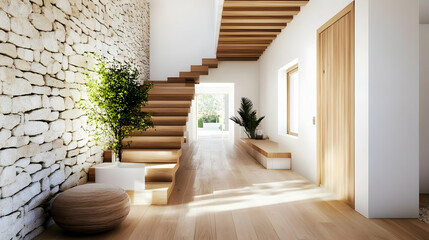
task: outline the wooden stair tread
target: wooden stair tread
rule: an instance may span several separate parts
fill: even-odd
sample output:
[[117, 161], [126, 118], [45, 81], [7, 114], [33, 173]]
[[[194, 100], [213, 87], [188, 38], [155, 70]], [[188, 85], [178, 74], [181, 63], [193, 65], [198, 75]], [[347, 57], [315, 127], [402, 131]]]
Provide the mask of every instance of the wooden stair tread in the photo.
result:
[[199, 74], [200, 75], [208, 75], [208, 73], [209, 67], [204, 65], [192, 65], [191, 68], [191, 72], [194, 72]]
[[179, 125], [181, 126], [186, 125], [186, 124], [188, 117], [186, 116], [153, 116], [152, 119], [154, 125]]
[[175, 149], [171, 149], [165, 148], [167, 149], [127, 149], [123, 150], [122, 155], [122, 161], [125, 162], [148, 163], [173, 163], [178, 161], [182, 153], [182, 148]]
[[202, 60], [202, 65], [207, 66], [210, 68], [217, 68], [218, 66], [218, 60], [215, 58], [205, 58], [203, 59]]
[[191, 101], [194, 99], [194, 94], [176, 94], [172, 93], [170, 94], [153, 94], [148, 96], [148, 100], [151, 101]]
[[153, 128], [150, 128], [145, 131], [137, 131], [130, 134], [130, 136], [182, 136], [183, 138], [186, 127], [187, 126], [177, 126], [171, 125], [173, 126], [163, 125], [158, 125]]
[[159, 81], [146, 81], [153, 84], [153, 88], [168, 88], [185, 87], [195, 87], [195, 83], [191, 82], [177, 82]]
[[170, 78], [166, 78], [168, 79], [167, 82], [172, 83], [195, 83], [195, 81], [191, 79], [189, 79], [178, 77], [168, 77]]
[[146, 107], [166, 108], [177, 108], [175, 107], [184, 108], [190, 108], [192, 104], [192, 101], [178, 101], [180, 100], [172, 101], [167, 101], [157, 100], [159, 101], [153, 100], [155, 101], [149, 101]]
[[180, 78], [197, 78], [201, 75], [197, 72], [180, 72], [179, 74]]
[[125, 149], [177, 149], [181, 148], [182, 144], [184, 141], [184, 137], [180, 136], [129, 136], [124, 139], [124, 143], [131, 140], [131, 144]]
[[183, 108], [175, 107], [177, 108], [167, 108], [149, 107], [144, 107], [143, 106], [142, 111], [151, 113], [154, 116], [186, 116], [190, 113], [190, 109], [189, 107]]

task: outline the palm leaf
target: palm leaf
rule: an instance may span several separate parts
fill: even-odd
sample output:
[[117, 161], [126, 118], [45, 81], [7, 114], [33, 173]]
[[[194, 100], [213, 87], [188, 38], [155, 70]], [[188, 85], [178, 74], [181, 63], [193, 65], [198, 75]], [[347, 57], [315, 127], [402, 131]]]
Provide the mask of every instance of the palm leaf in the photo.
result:
[[241, 97], [241, 105], [238, 111], [237, 112], [239, 116], [239, 117], [234, 116], [229, 119], [240, 126], [244, 127], [246, 134], [249, 138], [254, 138], [256, 129], [264, 118], [266, 116], [260, 117], [258, 120], [257, 115], [257, 111], [253, 109], [253, 104], [251, 100], [247, 98], [243, 97], [242, 99]]

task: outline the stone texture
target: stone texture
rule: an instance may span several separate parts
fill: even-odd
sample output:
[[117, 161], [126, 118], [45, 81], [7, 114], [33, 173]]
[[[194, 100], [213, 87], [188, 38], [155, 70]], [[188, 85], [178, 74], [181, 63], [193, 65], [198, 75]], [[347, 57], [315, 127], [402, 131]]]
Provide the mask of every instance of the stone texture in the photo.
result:
[[30, 72], [25, 72], [23, 76], [26, 79], [32, 84], [34, 85], [43, 86], [45, 84], [43, 76], [39, 74], [37, 74]]
[[8, 166], [10, 167], [6, 167], [1, 171], [0, 180], [0, 187], [2, 187], [11, 184], [11, 183], [15, 182], [16, 178], [16, 167], [14, 166]]
[[27, 18], [23, 18], [19, 17], [21, 18], [11, 18], [11, 30], [16, 33], [20, 35], [31, 37], [37, 36], [39, 34]]
[[50, 114], [51, 114], [51, 110], [49, 109], [39, 109], [32, 112], [28, 114], [25, 114], [25, 120], [29, 121], [36, 120], [41, 120], [48, 119]]
[[33, 61], [34, 55], [32, 50], [21, 48], [17, 48], [17, 56], [22, 59], [28, 61]]
[[44, 75], [48, 72], [47, 71], [46, 67], [42, 65], [39, 63], [33, 62], [31, 65], [31, 71]]
[[55, 33], [53, 32], [42, 32], [41, 35], [42, 42], [45, 49], [52, 52], [58, 52], [59, 48], [58, 42], [57, 41], [55, 37]]
[[0, 150], [0, 166], [8, 166], [13, 164], [18, 159], [17, 154], [17, 149], [13, 148], [9, 148], [9, 149]]
[[13, 183], [2, 187], [2, 197], [8, 197], [12, 196], [16, 193], [20, 191], [22, 189], [28, 186], [31, 182], [31, 178], [29, 174], [25, 172], [22, 172], [17, 176], [15, 181]]
[[10, 30], [10, 21], [9, 17], [4, 11], [0, 10], [0, 29], [2, 29], [8, 31]]
[[17, 56], [16, 46], [12, 44], [8, 43], [1, 43], [0, 46], [0, 53], [3, 54], [4, 54], [13, 58], [16, 58]]
[[0, 113], [6, 114], [11, 112], [12, 108], [12, 99], [10, 97], [6, 96], [4, 96], [0, 95]]
[[16, 97], [12, 99], [12, 111], [13, 113], [26, 112], [32, 110], [37, 109], [42, 107], [42, 100], [40, 96], [36, 95], [32, 95], [30, 96], [26, 96]]
[[143, 79], [148, 79], [149, 67], [149, 5], [147, 0], [114, 1], [98, 0], [71, 1], [67, 0], [10, 0], [0, 2], [0, 184], [0, 209], [0, 239], [31, 239], [43, 230], [43, 224], [49, 213], [44, 211], [51, 198], [59, 192], [87, 181], [87, 174], [90, 166], [101, 161], [103, 151], [88, 139], [86, 119], [79, 107], [78, 100], [87, 97], [83, 86], [86, 82], [84, 71], [91, 68], [94, 62], [84, 54], [93, 52], [110, 58], [114, 56], [119, 59], [136, 58]]
[[26, 80], [21, 78], [16, 78], [14, 81], [10, 82], [5, 82], [3, 86], [3, 92], [8, 95], [26, 95], [31, 93], [32, 91], [32, 87], [29, 81]]
[[50, 20], [45, 16], [41, 14], [31, 14], [30, 16], [31, 22], [36, 29], [43, 31], [51, 31], [52, 29], [52, 21]]
[[12, 129], [20, 123], [21, 117], [18, 115], [4, 115], [0, 114], [0, 121], [2, 124], [3, 128], [10, 130]]
[[29, 121], [24, 124], [24, 131], [26, 135], [31, 136], [37, 135], [47, 131], [49, 128], [47, 123], [46, 122], [38, 121]]

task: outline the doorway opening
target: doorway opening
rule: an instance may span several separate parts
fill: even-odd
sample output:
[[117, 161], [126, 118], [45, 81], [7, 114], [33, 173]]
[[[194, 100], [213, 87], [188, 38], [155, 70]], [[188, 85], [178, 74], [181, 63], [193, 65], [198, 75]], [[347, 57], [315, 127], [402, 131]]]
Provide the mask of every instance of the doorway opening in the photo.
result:
[[222, 138], [228, 140], [234, 140], [234, 125], [229, 119], [234, 113], [234, 83], [201, 83], [195, 86], [196, 96], [191, 110], [190, 131], [190, 138], [196, 140], [199, 138]]
[[197, 104], [197, 137], [228, 137], [229, 133], [228, 108], [228, 94], [198, 94], [196, 102]]

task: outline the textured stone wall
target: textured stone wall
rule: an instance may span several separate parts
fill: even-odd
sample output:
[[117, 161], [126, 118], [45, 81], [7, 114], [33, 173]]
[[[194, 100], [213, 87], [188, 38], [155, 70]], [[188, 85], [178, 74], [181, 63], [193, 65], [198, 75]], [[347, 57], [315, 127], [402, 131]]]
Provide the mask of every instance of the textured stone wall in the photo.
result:
[[143, 81], [149, 77], [149, 4], [144, 0], [0, 0], [0, 239], [31, 239], [42, 231], [49, 218], [49, 204], [58, 193], [78, 184], [86, 183], [89, 166], [102, 160], [102, 149], [88, 140], [86, 118], [76, 102], [85, 97], [83, 71], [91, 65], [90, 61], [85, 57], [87, 53], [96, 52], [107, 57], [115, 56], [119, 59], [134, 58], [140, 67]]

